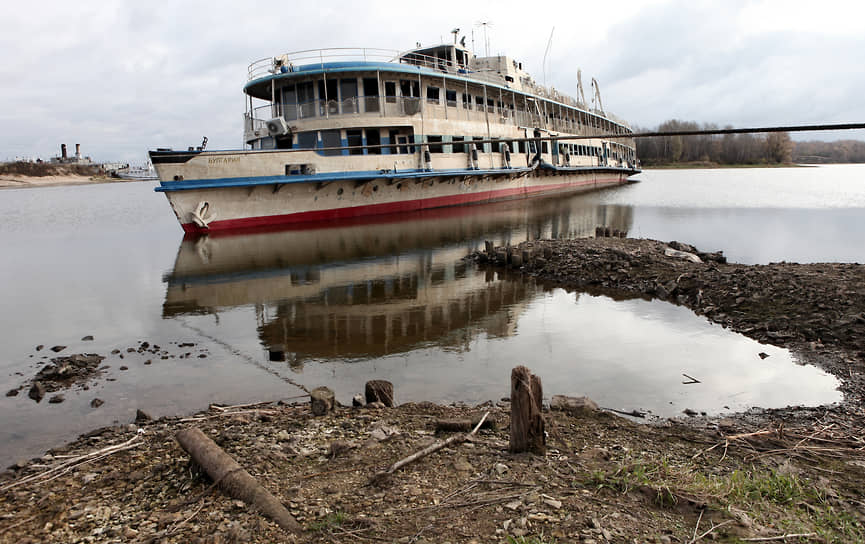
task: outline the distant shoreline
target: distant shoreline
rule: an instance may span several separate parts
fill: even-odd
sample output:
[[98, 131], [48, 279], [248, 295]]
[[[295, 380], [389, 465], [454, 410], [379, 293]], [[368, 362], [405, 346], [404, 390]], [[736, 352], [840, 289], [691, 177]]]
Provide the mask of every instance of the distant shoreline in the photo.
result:
[[723, 164], [711, 162], [697, 161], [699, 162], [662, 163], [649, 165], [643, 164], [642, 166], [643, 170], [672, 169], [742, 169], [765, 168], [797, 168], [804, 167], [806, 168], [816, 166], [809, 164], [787, 163], [765, 164]]
[[14, 174], [0, 174], [0, 189], [31, 188], [61, 186], [95, 184], [121, 182], [134, 182], [139, 180], [133, 180], [114, 178], [103, 176], [95, 176], [73, 175], [72, 174], [51, 176], [30, 176]]

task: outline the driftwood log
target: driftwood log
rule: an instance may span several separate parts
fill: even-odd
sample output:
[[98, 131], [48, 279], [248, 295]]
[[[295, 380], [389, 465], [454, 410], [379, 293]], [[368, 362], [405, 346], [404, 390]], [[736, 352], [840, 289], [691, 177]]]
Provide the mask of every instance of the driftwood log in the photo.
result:
[[302, 533], [302, 528], [278, 499], [263, 487], [229, 455], [196, 427], [181, 430], [174, 435], [181, 446], [190, 456], [194, 462], [201, 466], [222, 491], [233, 498], [241, 500], [255, 508], [274, 521], [287, 532], [297, 534]]
[[514, 453], [529, 452], [544, 456], [546, 450], [544, 421], [542, 415], [542, 387], [540, 378], [532, 374], [526, 366], [517, 366], [512, 370], [511, 381], [511, 412], [509, 452]]
[[[435, 425], [435, 432], [468, 432], [479, 423], [480, 419], [470, 420], [448, 419], [446, 420], [436, 420]], [[491, 416], [484, 421], [480, 428], [483, 429], [490, 429], [494, 430], [498, 429], [498, 421]]]
[[387, 407], [394, 407], [394, 394], [393, 385], [391, 382], [384, 380], [369, 380], [365, 386], [365, 399], [367, 404], [375, 402], [381, 402]]
[[464, 442], [472, 438], [481, 427], [490, 413], [487, 411], [470, 433], [455, 435], [443, 441], [438, 441], [427, 447], [396, 462], [385, 470], [376, 474], [371, 478], [370, 483], [375, 484], [381, 482], [388, 476], [404, 466], [418, 460], [447, 446]]

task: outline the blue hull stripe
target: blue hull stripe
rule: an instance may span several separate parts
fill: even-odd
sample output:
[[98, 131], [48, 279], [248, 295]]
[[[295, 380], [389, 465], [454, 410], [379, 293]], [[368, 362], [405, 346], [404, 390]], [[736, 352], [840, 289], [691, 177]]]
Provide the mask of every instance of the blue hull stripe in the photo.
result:
[[[460, 176], [497, 176], [515, 174], [525, 174], [533, 171], [533, 168], [520, 168], [484, 169], [475, 170], [463, 169], [424, 171], [426, 170], [378, 171], [333, 172], [309, 175], [237, 177], [175, 181], [162, 181], [159, 187], [154, 188], [158, 192], [162, 192], [211, 188], [242, 187], [262, 185], [305, 183], [315, 183], [339, 181], [370, 181], [376, 179], [430, 179]], [[586, 166], [585, 170], [598, 170]]]

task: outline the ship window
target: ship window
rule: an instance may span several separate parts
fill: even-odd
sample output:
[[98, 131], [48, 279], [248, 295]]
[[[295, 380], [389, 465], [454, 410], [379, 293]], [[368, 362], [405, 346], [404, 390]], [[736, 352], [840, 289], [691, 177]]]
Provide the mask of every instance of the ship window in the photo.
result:
[[436, 104], [440, 104], [440, 89], [437, 87], [428, 86], [427, 89], [427, 100], [429, 103]]
[[396, 82], [390, 81], [386, 81], [384, 84], [386, 100], [389, 103], [396, 103]]
[[363, 155], [363, 147], [362, 130], [359, 129], [346, 130], [347, 145], [351, 148], [348, 150], [350, 155]]
[[379, 93], [378, 84], [378, 80], [373, 78], [364, 78], [363, 81], [364, 107], [364, 111], [369, 112], [375, 112], [379, 111], [379, 104], [378, 97]]
[[316, 147], [317, 139], [317, 133], [313, 131], [309, 132], [301, 132], [297, 133], [297, 147], [301, 149], [312, 149]]
[[465, 146], [464, 141], [464, 137], [460, 136], [455, 136], [452, 138], [453, 144], [453, 153], [465, 153]]
[[482, 96], [475, 96], [475, 101], [477, 108], [478, 111], [484, 111], [484, 100]]
[[446, 90], [446, 98], [447, 106], [452, 107], [457, 107], [457, 92], [454, 90]]
[[340, 88], [342, 107], [342, 113], [358, 113], [357, 101], [358, 93], [358, 84], [356, 79], [342, 79], [340, 82]]
[[[340, 130], [325, 130], [327, 131], [320, 131], [323, 148], [336, 148], [341, 147]], [[342, 150], [338, 149], [326, 149], [322, 153], [326, 156], [337, 156], [342, 154]]]
[[433, 136], [431, 135], [426, 137], [429, 144], [429, 151], [432, 153], [443, 153], [443, 146], [440, 144], [443, 140], [442, 136]]
[[297, 85], [298, 118], [306, 118], [315, 117], [317, 109], [315, 105], [314, 86], [312, 82], [306, 82]]
[[466, 109], [472, 109], [471, 95], [470, 95], [463, 93], [462, 96], [462, 100], [463, 108]]
[[325, 110], [328, 115], [334, 115], [339, 114], [338, 89], [337, 81], [333, 79], [330, 79], [325, 82], [324, 80], [319, 80], [318, 85], [319, 99], [324, 106], [320, 111], [320, 115], [325, 115]]
[[544, 154], [549, 153], [549, 142], [547, 141], [543, 141], [542, 144], [542, 153]]
[[286, 120], [292, 120], [297, 119], [297, 94], [295, 85], [282, 88], [282, 99], [283, 115]]
[[517, 146], [518, 152], [522, 154], [526, 153], [526, 142], [523, 140], [521, 140], [517, 142]]
[[403, 97], [409, 97], [420, 98], [420, 93], [419, 82], [410, 80], [400, 80], [400, 87], [401, 93]]
[[381, 148], [379, 147], [374, 147], [381, 145], [380, 132], [378, 128], [373, 128], [369, 129], [366, 129], [366, 142], [368, 147], [367, 150], [368, 154], [378, 155], [382, 153]]
[[331, 79], [325, 80], [317, 80], [318, 87], [319, 99], [323, 101], [326, 100], [331, 101], [338, 100], [338, 93], [337, 80]]

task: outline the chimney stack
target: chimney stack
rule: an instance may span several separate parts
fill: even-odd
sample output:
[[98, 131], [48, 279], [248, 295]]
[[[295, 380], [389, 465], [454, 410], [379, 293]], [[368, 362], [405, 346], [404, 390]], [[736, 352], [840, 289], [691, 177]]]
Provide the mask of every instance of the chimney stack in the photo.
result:
[[67, 150], [65, 142], [64, 144], [61, 144], [61, 158], [62, 160], [66, 160], [67, 158]]
[[75, 144], [75, 158], [79, 160], [81, 159], [81, 155], [80, 148], [81, 144], [77, 144], [79, 143]]

